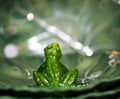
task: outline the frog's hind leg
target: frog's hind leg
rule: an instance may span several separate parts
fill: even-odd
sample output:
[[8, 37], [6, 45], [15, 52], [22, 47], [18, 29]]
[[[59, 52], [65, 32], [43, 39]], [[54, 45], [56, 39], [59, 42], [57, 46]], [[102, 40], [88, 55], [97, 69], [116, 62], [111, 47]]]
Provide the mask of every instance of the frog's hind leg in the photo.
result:
[[62, 88], [64, 86], [70, 86], [75, 84], [76, 82], [76, 81], [78, 74], [78, 70], [74, 70], [72, 71], [71, 71], [67, 73], [66, 74], [62, 79], [61, 86], [62, 84]]

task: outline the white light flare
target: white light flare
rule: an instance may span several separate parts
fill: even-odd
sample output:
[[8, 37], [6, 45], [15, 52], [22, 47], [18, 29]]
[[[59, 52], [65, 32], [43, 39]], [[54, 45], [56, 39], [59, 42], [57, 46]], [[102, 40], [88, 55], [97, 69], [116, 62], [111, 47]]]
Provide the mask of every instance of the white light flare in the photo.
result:
[[47, 24], [48, 23], [44, 20], [40, 19], [39, 18], [35, 16], [34, 21], [39, 25], [45, 29], [47, 30], [47, 32], [52, 34], [53, 35], [57, 36], [58, 37], [65, 42], [70, 46], [77, 51], [79, 51], [81, 54], [81, 51], [83, 55], [83, 53], [87, 56], [92, 56], [93, 55], [93, 51], [87, 46], [85, 46], [81, 43], [73, 39], [71, 36], [67, 35], [68, 34], [60, 30], [55, 26], [54, 26]]
[[34, 14], [32, 13], [28, 13], [27, 15], [27, 19], [28, 21], [32, 21], [34, 18]]
[[17, 57], [18, 53], [18, 47], [17, 49], [16, 45], [12, 44], [7, 44], [4, 49], [4, 55], [8, 58], [13, 58]]
[[48, 25], [45, 20], [41, 19], [39, 19], [39, 18], [35, 16], [34, 20], [37, 24], [45, 29], [46, 29], [46, 28]]
[[28, 48], [34, 52], [38, 54], [42, 54], [43, 56], [43, 49], [41, 45], [38, 41], [39, 41], [39, 38], [36, 36], [33, 37], [28, 40]]
[[58, 30], [55, 26], [49, 26], [46, 28], [48, 32], [55, 34], [59, 31]]
[[120, 4], [120, 0], [118, 0], [118, 4]]
[[120, 0], [112, 0], [115, 2], [119, 4], [120, 4]]
[[92, 56], [93, 55], [93, 51], [87, 46], [84, 46], [83, 48], [83, 52], [88, 56]]
[[39, 54], [43, 55], [43, 48], [40, 43], [36, 42], [32, 42], [34, 43], [28, 43], [28, 48], [37, 54]]
[[35, 36], [31, 38], [27, 41], [30, 43], [37, 42], [39, 40], [37, 36]]
[[80, 42], [74, 41], [72, 41], [70, 45], [76, 50], [80, 50], [84, 47], [83, 46]]
[[67, 43], [71, 43], [70, 42], [72, 39], [70, 36], [65, 33], [61, 31], [58, 31], [57, 36], [61, 39]]

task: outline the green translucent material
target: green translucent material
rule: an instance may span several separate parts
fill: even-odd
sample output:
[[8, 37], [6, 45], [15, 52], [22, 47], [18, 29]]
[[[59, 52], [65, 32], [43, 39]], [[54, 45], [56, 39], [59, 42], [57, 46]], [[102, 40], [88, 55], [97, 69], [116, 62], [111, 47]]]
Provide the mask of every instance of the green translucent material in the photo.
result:
[[39, 70], [34, 71], [33, 74], [34, 79], [37, 85], [43, 87], [61, 87], [76, 86], [76, 82], [78, 75], [78, 70], [74, 70], [70, 71], [67, 69], [65, 65], [63, 65], [60, 61], [61, 56], [62, 58], [62, 52], [60, 47], [58, 43], [56, 42], [51, 43], [53, 44], [48, 44], [47, 47], [44, 48], [45, 60], [43, 64], [37, 69]]

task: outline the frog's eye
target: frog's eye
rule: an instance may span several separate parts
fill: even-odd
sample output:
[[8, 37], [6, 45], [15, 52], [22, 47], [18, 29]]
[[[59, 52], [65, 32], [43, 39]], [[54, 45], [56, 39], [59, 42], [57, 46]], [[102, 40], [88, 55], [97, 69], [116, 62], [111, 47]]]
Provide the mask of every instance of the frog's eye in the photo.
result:
[[51, 49], [52, 47], [52, 45], [48, 45], [47, 48], [47, 49]]
[[56, 50], [58, 52], [60, 52], [60, 48], [57, 47]]

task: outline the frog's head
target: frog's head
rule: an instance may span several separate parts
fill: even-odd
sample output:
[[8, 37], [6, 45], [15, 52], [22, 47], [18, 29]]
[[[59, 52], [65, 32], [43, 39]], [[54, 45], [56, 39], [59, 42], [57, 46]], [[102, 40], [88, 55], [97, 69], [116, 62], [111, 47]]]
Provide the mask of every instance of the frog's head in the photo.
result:
[[59, 59], [62, 55], [62, 54], [59, 44], [57, 42], [53, 42], [55, 43], [49, 44], [46, 48], [45, 46], [44, 51], [46, 58], [53, 57]]

